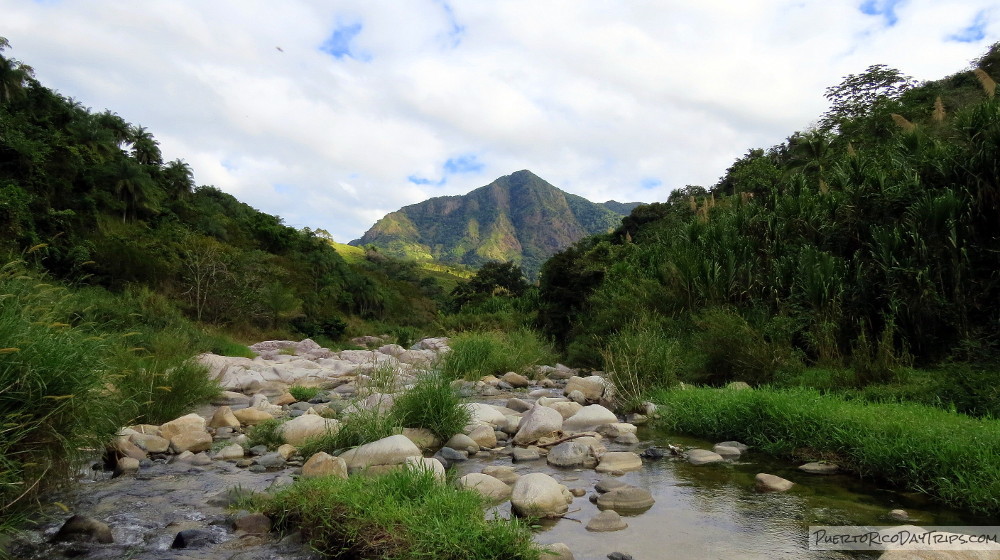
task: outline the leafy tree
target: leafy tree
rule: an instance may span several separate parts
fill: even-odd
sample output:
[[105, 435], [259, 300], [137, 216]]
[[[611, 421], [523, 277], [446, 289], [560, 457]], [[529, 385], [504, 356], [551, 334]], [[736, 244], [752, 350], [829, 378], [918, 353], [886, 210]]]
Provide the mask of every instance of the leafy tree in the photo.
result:
[[898, 70], [882, 64], [876, 64], [868, 67], [862, 74], [852, 74], [844, 77], [841, 83], [835, 86], [828, 87], [824, 96], [831, 104], [830, 109], [821, 116], [820, 123], [821, 130], [828, 131], [838, 129], [849, 121], [871, 115], [874, 107], [884, 101], [898, 99], [902, 94], [916, 85], [916, 81]]

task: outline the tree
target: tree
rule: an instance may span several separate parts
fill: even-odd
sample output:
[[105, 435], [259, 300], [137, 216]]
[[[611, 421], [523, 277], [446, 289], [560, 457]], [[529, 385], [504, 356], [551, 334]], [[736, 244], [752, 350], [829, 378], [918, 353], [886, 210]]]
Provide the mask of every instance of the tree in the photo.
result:
[[[8, 105], [13, 99], [22, 95], [24, 91], [24, 83], [33, 77], [33, 69], [29, 66], [23, 64], [16, 59], [0, 56], [0, 105]], [[5, 37], [0, 37], [0, 53], [10, 47], [9, 41]]]
[[191, 167], [185, 162], [179, 159], [175, 159], [167, 164], [163, 169], [163, 173], [164, 185], [167, 190], [168, 196], [176, 200], [185, 199], [193, 192], [194, 186], [194, 176]]
[[529, 287], [528, 283], [521, 268], [514, 262], [489, 261], [482, 265], [475, 275], [468, 281], [457, 286], [451, 293], [455, 308], [459, 309], [466, 304], [484, 300], [491, 296], [512, 297], [518, 297], [524, 294]]
[[852, 74], [845, 77], [840, 84], [827, 88], [824, 96], [831, 104], [831, 108], [820, 118], [820, 130], [829, 131], [841, 128], [846, 122], [868, 116], [878, 104], [885, 101], [898, 99], [902, 94], [918, 84], [913, 78], [883, 64], [870, 65], [862, 74]]

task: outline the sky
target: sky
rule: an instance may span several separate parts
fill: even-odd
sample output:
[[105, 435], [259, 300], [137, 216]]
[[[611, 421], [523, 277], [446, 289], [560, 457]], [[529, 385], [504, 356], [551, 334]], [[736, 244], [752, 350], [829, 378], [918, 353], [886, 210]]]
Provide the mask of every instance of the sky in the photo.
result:
[[714, 1], [642, 0], [211, 0], [0, 0], [0, 34], [12, 43], [6, 54], [32, 66], [40, 82], [98, 112], [108, 109], [155, 134], [166, 161], [180, 158], [193, 167], [196, 183], [213, 185], [292, 226], [326, 229], [341, 243], [359, 237], [384, 214], [434, 196], [463, 194], [517, 170], [528, 169], [559, 188], [595, 201], [664, 201], [672, 189], [690, 185], [712, 186], [734, 160], [753, 148], [766, 148], [813, 124], [828, 106], [823, 91], [873, 64], [886, 64], [920, 80], [937, 79], [964, 69], [1000, 37], [1000, 5], [994, 0], [718, 0]]

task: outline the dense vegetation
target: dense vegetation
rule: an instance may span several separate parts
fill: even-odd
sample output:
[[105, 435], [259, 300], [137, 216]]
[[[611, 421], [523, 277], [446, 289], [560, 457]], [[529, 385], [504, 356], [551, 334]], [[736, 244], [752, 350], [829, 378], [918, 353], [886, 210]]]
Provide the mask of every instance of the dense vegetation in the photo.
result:
[[931, 368], [957, 362], [969, 365], [938, 370], [949, 382], [977, 392], [983, 399], [951, 403], [971, 412], [1000, 414], [993, 376], [1000, 352], [1000, 112], [993, 76], [1000, 76], [1000, 46], [995, 46], [968, 71], [918, 86], [897, 71], [876, 65], [826, 91], [832, 105], [816, 129], [793, 134], [786, 142], [766, 150], [752, 150], [733, 164], [719, 183], [708, 189], [692, 186], [673, 192], [667, 202], [638, 207], [614, 233], [589, 237], [548, 260], [541, 272], [539, 322], [576, 364], [602, 367], [615, 360], [615, 347], [637, 349], [657, 358], [640, 367], [638, 376], [673, 377], [656, 380], [720, 384], [739, 379], [754, 384], [803, 384], [803, 367], [824, 367], [824, 382], [845, 389], [895, 381], [908, 364]]
[[598, 204], [560, 190], [527, 170], [521, 170], [462, 196], [435, 197], [417, 204], [407, 206], [382, 218], [361, 239], [351, 242], [357, 245], [374, 245], [394, 257], [421, 260], [435, 259], [444, 262], [471, 265], [481, 265], [492, 260], [513, 262], [521, 266], [530, 278], [535, 278], [542, 263], [551, 255], [587, 235], [606, 232], [616, 227], [622, 216], [640, 204], [611, 201]]

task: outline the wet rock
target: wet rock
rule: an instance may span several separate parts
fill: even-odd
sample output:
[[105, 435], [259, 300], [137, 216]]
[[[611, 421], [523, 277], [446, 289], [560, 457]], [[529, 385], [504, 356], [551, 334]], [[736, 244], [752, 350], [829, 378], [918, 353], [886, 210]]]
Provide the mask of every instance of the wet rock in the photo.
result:
[[830, 475], [838, 473], [840, 469], [838, 465], [832, 463], [822, 462], [810, 462], [812, 463], [807, 463], [798, 467], [801, 471], [812, 474], [823, 475]]
[[525, 412], [531, 408], [531, 404], [521, 399], [517, 398], [510, 398], [506, 403], [506, 407], [517, 412]]
[[525, 448], [514, 448], [512, 458], [512, 462], [523, 462], [539, 460], [541, 457], [537, 449]]
[[511, 497], [512, 511], [519, 515], [529, 517], [558, 517], [568, 512], [568, 505], [572, 500], [572, 496], [566, 487], [560, 484], [550, 476], [543, 473], [532, 473], [520, 477], [514, 484]]
[[395, 465], [403, 463], [407, 457], [422, 457], [421, 451], [404, 435], [394, 435], [389, 437], [357, 447], [346, 452], [341, 455], [347, 465], [350, 472], [368, 467], [380, 465]]
[[654, 446], [655, 447], [650, 447], [644, 450], [640, 455], [644, 459], [656, 460], [661, 459], [667, 455], [665, 451]]
[[266, 534], [270, 532], [272, 524], [270, 519], [262, 513], [251, 513], [242, 511], [236, 514], [233, 525], [235, 529], [250, 534]]
[[611, 490], [628, 486], [628, 484], [620, 480], [612, 478], [603, 478], [595, 484], [595, 490], [599, 493], [605, 493]]
[[562, 467], [568, 467], [583, 466], [589, 463], [592, 465], [597, 463], [591, 454], [589, 446], [575, 441], [567, 441], [553, 447], [549, 452], [546, 458], [547, 462], [552, 465]]
[[302, 478], [311, 478], [325, 476], [334, 476], [345, 479], [348, 478], [348, 470], [345, 461], [339, 457], [332, 456], [324, 452], [318, 452], [310, 457], [302, 467]]
[[200, 529], [188, 529], [178, 532], [171, 546], [172, 549], [184, 549], [203, 548], [214, 544], [215, 540], [214, 534], [209, 531]]
[[626, 416], [627, 422], [637, 426], [644, 425], [648, 423], [649, 419], [646, 415], [637, 413], [631, 413]]
[[514, 437], [514, 443], [521, 445], [525, 445], [536, 442], [540, 438], [551, 435], [561, 429], [563, 424], [563, 418], [557, 410], [543, 406], [535, 405], [523, 416], [518, 430]]
[[275, 470], [284, 468], [286, 464], [285, 458], [280, 454], [276, 452], [272, 452], [260, 456], [255, 459], [255, 464], [270, 470]]
[[693, 449], [687, 452], [687, 458], [689, 463], [697, 466], [725, 461], [722, 456], [714, 452], [702, 449]]
[[232, 444], [222, 448], [216, 453], [215, 458], [219, 460], [231, 460], [235, 461], [244, 457], [244, 451], [243, 447], [237, 444]]
[[268, 412], [255, 408], [247, 408], [234, 411], [233, 414], [242, 425], [247, 426], [255, 426], [267, 420], [274, 419], [274, 416]]
[[564, 390], [564, 394], [568, 395], [574, 391], [579, 391], [587, 401], [594, 402], [598, 401], [603, 395], [605, 391], [605, 383], [602, 378], [594, 376], [584, 378], [584, 377], [571, 376], [568, 380]]
[[585, 527], [587, 531], [598, 532], [611, 532], [625, 529], [629, 526], [616, 511], [610, 509], [601, 512], [590, 520]]
[[749, 446], [740, 442], [736, 441], [724, 441], [715, 445], [719, 446], [730, 447], [738, 449], [741, 453], [745, 453], [749, 450]]
[[637, 445], [639, 442], [637, 435], [633, 433], [626, 433], [619, 436], [614, 439], [615, 443], [623, 445]]
[[618, 418], [613, 412], [600, 405], [595, 404], [584, 407], [571, 417], [563, 422], [562, 429], [567, 432], [575, 432], [594, 431], [600, 426], [607, 424], [618, 423]]
[[552, 543], [554, 544], [542, 545], [542, 547], [547, 550], [540, 555], [540, 560], [575, 560], [572, 552], [566, 544], [562, 543]]
[[53, 539], [56, 541], [71, 541], [80, 542], [113, 543], [114, 541], [111, 529], [107, 524], [89, 517], [81, 515], [74, 515], [67, 520], [59, 530]]
[[619, 422], [615, 422], [602, 425], [597, 428], [596, 431], [603, 436], [613, 439], [617, 438], [625, 434], [637, 434], [637, 428], [634, 424]]
[[441, 457], [450, 462], [457, 462], [466, 461], [468, 458], [468, 452], [464, 450], [458, 450], [445, 446], [438, 453]]
[[741, 455], [741, 451], [739, 448], [722, 445], [718, 444], [713, 447], [713, 451], [724, 458], [736, 458]]
[[612, 489], [605, 493], [598, 496], [596, 504], [602, 509], [612, 509], [617, 511], [630, 513], [643, 511], [651, 507], [654, 503], [654, 499], [649, 491], [635, 486], [623, 486], [623, 487]]
[[493, 425], [481, 424], [474, 428], [468, 433], [468, 437], [476, 444], [476, 448], [477, 452], [481, 448], [494, 448], [497, 444], [497, 440]]
[[511, 496], [512, 490], [510, 486], [498, 479], [488, 475], [480, 473], [470, 473], [459, 478], [457, 483], [460, 488], [474, 490], [489, 500], [499, 502], [506, 500]]
[[485, 467], [481, 470], [483, 474], [491, 476], [500, 480], [506, 484], [511, 485], [521, 476], [516, 473], [513, 467], [495, 465]]
[[902, 509], [894, 509], [889, 511], [887, 515], [891, 519], [895, 521], [910, 521], [911, 518], [908, 512]]
[[634, 560], [632, 556], [628, 554], [620, 552], [613, 552], [606, 557], [610, 560]]
[[765, 473], [758, 473], [755, 477], [755, 488], [760, 492], [785, 492], [793, 487], [794, 483], [783, 478], [773, 475]]
[[[454, 434], [445, 444], [445, 448], [449, 448], [455, 450], [463, 451], [467, 453], [474, 453], [479, 451], [480, 446], [471, 436], [464, 434]], [[489, 428], [487, 425], [480, 425], [480, 426]]]
[[636, 454], [632, 452], [608, 452], [600, 456], [600, 462], [595, 470], [598, 472], [622, 472], [640, 469], [642, 466], [642, 459]]

